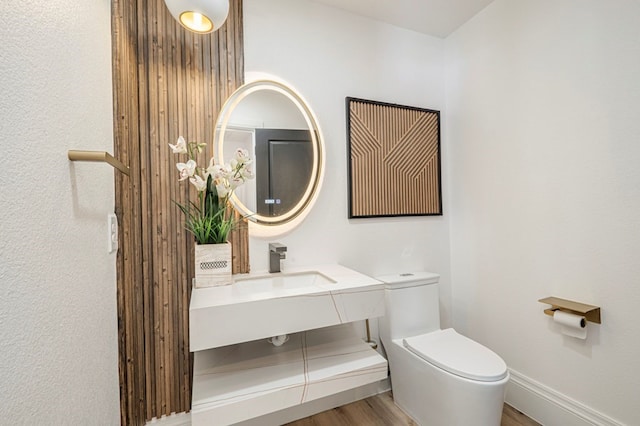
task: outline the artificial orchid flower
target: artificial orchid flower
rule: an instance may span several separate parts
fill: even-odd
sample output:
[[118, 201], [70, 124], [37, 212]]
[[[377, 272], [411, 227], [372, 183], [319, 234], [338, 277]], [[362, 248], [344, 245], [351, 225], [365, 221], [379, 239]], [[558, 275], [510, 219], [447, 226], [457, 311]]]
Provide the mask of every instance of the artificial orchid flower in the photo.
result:
[[195, 187], [198, 192], [202, 192], [206, 189], [207, 183], [207, 181], [205, 180], [200, 176], [196, 174], [197, 175], [195, 175], [189, 179], [190, 181]]
[[241, 170], [241, 174], [242, 176], [245, 180], [249, 179], [253, 179], [255, 176], [251, 168], [247, 166]]
[[238, 148], [235, 153], [235, 158], [238, 163], [243, 164], [250, 164], [252, 161], [250, 157], [249, 158], [249, 153], [247, 149]]
[[241, 175], [239, 176], [235, 176], [230, 179], [229, 180], [229, 186], [231, 190], [235, 190], [236, 188], [244, 183], [244, 179]]
[[179, 181], [182, 181], [194, 175], [196, 170], [196, 162], [191, 159], [184, 163], [177, 163], [176, 166], [179, 171], [180, 175]]
[[184, 154], [188, 153], [187, 146], [186, 142], [183, 136], [180, 136], [177, 141], [176, 145], [170, 144], [169, 145], [171, 148], [174, 154]]
[[228, 195], [229, 191], [229, 190], [224, 183], [219, 183], [221, 184], [217, 184], [216, 187], [218, 197], [223, 198], [224, 198]]
[[212, 174], [213, 180], [217, 180], [223, 177], [222, 173], [223, 169], [220, 165], [214, 163], [214, 158], [212, 157], [209, 164], [209, 167], [207, 167], [206, 172], [207, 176]]

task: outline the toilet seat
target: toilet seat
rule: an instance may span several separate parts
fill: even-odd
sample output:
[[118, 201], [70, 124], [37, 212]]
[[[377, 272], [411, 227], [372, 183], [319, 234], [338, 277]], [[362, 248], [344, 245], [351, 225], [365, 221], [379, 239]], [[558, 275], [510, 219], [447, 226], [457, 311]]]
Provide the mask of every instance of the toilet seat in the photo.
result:
[[494, 352], [482, 345], [466, 337], [458, 334], [454, 329], [450, 328], [403, 339], [403, 346], [422, 359], [450, 373], [472, 380], [487, 382], [499, 381], [507, 376], [507, 368], [505, 362]]

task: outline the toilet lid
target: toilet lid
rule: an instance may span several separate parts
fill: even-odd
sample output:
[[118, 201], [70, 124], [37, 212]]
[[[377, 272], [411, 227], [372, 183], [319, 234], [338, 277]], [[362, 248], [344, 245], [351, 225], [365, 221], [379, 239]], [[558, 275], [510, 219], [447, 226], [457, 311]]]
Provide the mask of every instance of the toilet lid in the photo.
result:
[[454, 329], [450, 328], [421, 335], [403, 339], [403, 345], [416, 355], [436, 366], [449, 372], [469, 379], [488, 382], [501, 380], [507, 376], [507, 368], [505, 362], [494, 352], [482, 345], [466, 337], [458, 334]]

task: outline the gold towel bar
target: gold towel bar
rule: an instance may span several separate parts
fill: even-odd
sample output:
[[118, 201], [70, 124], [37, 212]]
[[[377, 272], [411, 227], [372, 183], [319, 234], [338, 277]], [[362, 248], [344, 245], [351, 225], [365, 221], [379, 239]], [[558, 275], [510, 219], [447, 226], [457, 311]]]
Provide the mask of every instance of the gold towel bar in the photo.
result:
[[552, 316], [555, 310], [559, 310], [582, 316], [588, 321], [601, 324], [600, 307], [581, 303], [555, 297], [548, 297], [539, 300], [539, 302], [552, 305], [552, 307], [544, 310], [545, 314]]
[[91, 151], [69, 150], [68, 153], [68, 157], [70, 161], [78, 161], [101, 162], [105, 162], [109, 164], [128, 176], [129, 174], [129, 167], [125, 165], [121, 162], [108, 153], [104, 151]]

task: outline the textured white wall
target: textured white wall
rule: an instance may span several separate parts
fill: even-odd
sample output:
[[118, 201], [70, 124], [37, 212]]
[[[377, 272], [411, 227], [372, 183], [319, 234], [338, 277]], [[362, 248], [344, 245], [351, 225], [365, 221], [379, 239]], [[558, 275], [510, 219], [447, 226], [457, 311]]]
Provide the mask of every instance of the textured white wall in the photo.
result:
[[113, 151], [111, 83], [110, 4], [108, 0], [90, 1], [68, 0], [4, 0], [0, 5], [0, 127], [2, 154], [0, 158], [0, 200], [1, 205], [0, 242], [0, 424], [48, 424], [119, 425], [115, 255], [108, 255], [106, 245], [106, 214], [113, 211], [114, 197], [113, 171], [106, 164], [70, 163], [66, 157], [68, 149], [89, 149]]
[[285, 236], [268, 239], [251, 238], [251, 267], [254, 271], [267, 269], [268, 241], [280, 241], [288, 246], [286, 265], [338, 262], [372, 276], [393, 272], [424, 269], [442, 274], [443, 319], [447, 324], [449, 307], [449, 255], [448, 206], [444, 198], [444, 217], [392, 218], [348, 220], [348, 188], [345, 97], [350, 96], [386, 102], [436, 109], [444, 109], [443, 40], [398, 28], [309, 1], [287, 0], [245, 0], [245, 68], [247, 72], [262, 72], [274, 75], [290, 83], [307, 100], [317, 117], [324, 135], [326, 150], [326, 174], [320, 196], [313, 210], [300, 226]]
[[[637, 406], [640, 383], [640, 328], [636, 309], [640, 300], [638, 253], [640, 249], [640, 119], [640, 3], [632, 0], [497, 0], [446, 40], [448, 158], [446, 164], [450, 185], [454, 326], [500, 353], [511, 368], [591, 408], [629, 425], [640, 425], [640, 411]], [[537, 299], [553, 295], [602, 306], [603, 325], [590, 326], [587, 341], [561, 336]]]

